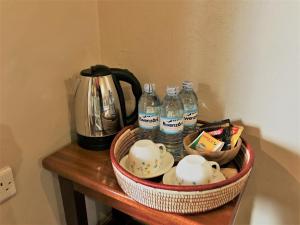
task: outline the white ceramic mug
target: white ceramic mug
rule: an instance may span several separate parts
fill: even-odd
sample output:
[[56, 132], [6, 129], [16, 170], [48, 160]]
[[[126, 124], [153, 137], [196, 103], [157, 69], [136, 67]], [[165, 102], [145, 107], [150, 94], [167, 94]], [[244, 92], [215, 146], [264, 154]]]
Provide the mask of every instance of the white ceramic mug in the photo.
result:
[[166, 153], [166, 148], [163, 144], [157, 143], [152, 142], [151, 140], [144, 139], [136, 142], [134, 144], [130, 149], [128, 156], [127, 163], [127, 168], [135, 175], [141, 177], [149, 175], [159, 171], [162, 161], [162, 159]]
[[[212, 178], [214, 173], [214, 171], [220, 171], [220, 167], [218, 163], [213, 161], [208, 161], [203, 157], [199, 155], [189, 155], [185, 157], [184, 157], [178, 164], [176, 168], [176, 181], [178, 185], [193, 185], [208, 184]], [[212, 167], [215, 165], [216, 169]]]

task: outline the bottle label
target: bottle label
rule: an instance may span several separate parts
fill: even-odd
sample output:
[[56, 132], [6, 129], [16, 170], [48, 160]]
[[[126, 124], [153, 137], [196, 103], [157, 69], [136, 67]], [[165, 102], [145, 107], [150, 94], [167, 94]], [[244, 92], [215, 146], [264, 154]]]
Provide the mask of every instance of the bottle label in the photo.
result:
[[183, 131], [183, 119], [181, 118], [175, 118], [161, 117], [160, 120], [160, 130], [165, 133], [168, 134], [175, 134], [179, 133]]
[[139, 120], [139, 126], [144, 129], [153, 129], [159, 126], [159, 116], [157, 114], [147, 113], [148, 114], [143, 113], [139, 113], [138, 122]]
[[197, 118], [198, 114], [197, 111], [186, 111], [188, 112], [184, 112], [184, 126], [189, 126], [187, 127], [194, 126], [197, 122]]

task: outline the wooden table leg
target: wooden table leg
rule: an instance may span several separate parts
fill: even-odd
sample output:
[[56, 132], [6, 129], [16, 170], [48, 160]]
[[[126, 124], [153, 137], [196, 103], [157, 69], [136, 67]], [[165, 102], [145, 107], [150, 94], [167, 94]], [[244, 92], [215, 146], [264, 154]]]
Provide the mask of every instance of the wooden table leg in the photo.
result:
[[73, 182], [60, 176], [59, 175], [59, 179], [61, 194], [62, 199], [64, 208], [65, 217], [67, 225], [88, 225], [88, 222], [86, 209], [85, 198], [84, 194], [81, 193], [75, 190], [74, 191], [74, 187]]
[[99, 222], [98, 225], [102, 224], [103, 225], [143, 225], [143, 223], [141, 223], [136, 220], [130, 216], [116, 209], [112, 208], [112, 211], [110, 217], [107, 218], [106, 221]]

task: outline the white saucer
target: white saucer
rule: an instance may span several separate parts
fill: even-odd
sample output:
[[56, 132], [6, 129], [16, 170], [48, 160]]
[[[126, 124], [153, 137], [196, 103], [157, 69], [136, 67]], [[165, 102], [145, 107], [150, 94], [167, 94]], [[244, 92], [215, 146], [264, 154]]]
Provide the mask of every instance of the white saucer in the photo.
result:
[[213, 175], [212, 178], [211, 180], [210, 178], [210, 183], [216, 183], [222, 181], [226, 179], [222, 172], [218, 170], [215, 170]]
[[[176, 179], [176, 167], [172, 167], [168, 172], [164, 174], [163, 179], [163, 184], [170, 185], [179, 185]], [[215, 183], [226, 179], [223, 174], [219, 171], [215, 170], [214, 173], [213, 177], [210, 181], [209, 183]]]
[[168, 171], [168, 172], [164, 174], [163, 179], [163, 184], [172, 185], [179, 185], [177, 181], [176, 180], [176, 175], [175, 177], [176, 171], [176, 166], [172, 168]]
[[[154, 173], [144, 176], [138, 176], [134, 174], [132, 174], [140, 178], [144, 178], [144, 179], [157, 177], [164, 174], [165, 173], [169, 171], [172, 167], [174, 163], [174, 157], [168, 152], [167, 151], [162, 160], [162, 164], [160, 170], [159, 170]], [[120, 165], [129, 172], [132, 173], [126, 166], [127, 164], [128, 154], [122, 158], [120, 162]]]

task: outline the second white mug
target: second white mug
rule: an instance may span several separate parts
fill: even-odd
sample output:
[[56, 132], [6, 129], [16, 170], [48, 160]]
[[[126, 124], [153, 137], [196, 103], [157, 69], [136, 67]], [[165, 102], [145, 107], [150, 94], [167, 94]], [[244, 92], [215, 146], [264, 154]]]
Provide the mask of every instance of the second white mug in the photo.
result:
[[[178, 164], [176, 168], [176, 182], [180, 185], [193, 185], [208, 184], [212, 178], [214, 173], [214, 171], [220, 171], [220, 167], [218, 163], [213, 161], [208, 161], [203, 157], [199, 155], [189, 155], [185, 157], [184, 157]], [[212, 168], [215, 166], [217, 168]]]

